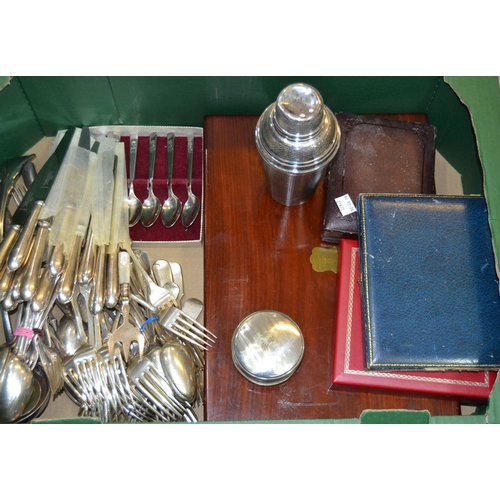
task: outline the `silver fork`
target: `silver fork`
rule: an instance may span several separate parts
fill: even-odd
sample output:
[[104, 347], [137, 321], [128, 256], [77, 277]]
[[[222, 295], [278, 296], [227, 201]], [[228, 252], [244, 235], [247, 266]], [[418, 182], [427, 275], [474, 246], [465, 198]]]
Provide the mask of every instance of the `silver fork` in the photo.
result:
[[63, 363], [60, 355], [55, 349], [48, 345], [47, 345], [41, 340], [39, 335], [35, 335], [33, 343], [37, 352], [37, 357], [48, 378], [52, 395], [55, 397], [63, 387], [64, 381], [62, 377], [63, 371]]
[[112, 411], [110, 417], [112, 421], [119, 421], [123, 419], [129, 419], [134, 408], [132, 395], [128, 386], [128, 381], [125, 380], [128, 388], [128, 392], [123, 386], [123, 381], [120, 377], [120, 374], [116, 367], [116, 363], [118, 359], [122, 362], [122, 358], [118, 348], [115, 351], [113, 357], [110, 357], [108, 347], [103, 345], [97, 352], [100, 368], [106, 383], [103, 389], [105, 397], [109, 399], [110, 404]]
[[140, 272], [147, 287], [146, 294], [146, 298], [149, 303], [150, 304], [159, 311], [172, 306], [177, 305], [175, 298], [170, 291], [156, 284], [149, 274], [142, 266], [133, 251], [128, 251], [134, 265]]
[[177, 307], [174, 306], [164, 311], [159, 316], [159, 322], [167, 331], [204, 350], [207, 350], [215, 344], [217, 337], [202, 325]]
[[183, 419], [185, 412], [183, 406], [171, 395], [172, 393], [168, 382], [152, 361], [148, 357], [144, 357], [141, 361], [137, 361], [129, 366], [128, 375], [132, 391], [140, 404], [144, 407], [145, 413], [149, 410], [158, 418], [162, 421], [169, 421]]
[[97, 353], [93, 346], [86, 344], [79, 349], [74, 355], [65, 362], [63, 370], [63, 376], [64, 380], [70, 387], [78, 398], [82, 409], [90, 411], [92, 416], [97, 416], [107, 422], [109, 413], [109, 403], [103, 395], [102, 388], [104, 384], [103, 376], [99, 366], [99, 361]]

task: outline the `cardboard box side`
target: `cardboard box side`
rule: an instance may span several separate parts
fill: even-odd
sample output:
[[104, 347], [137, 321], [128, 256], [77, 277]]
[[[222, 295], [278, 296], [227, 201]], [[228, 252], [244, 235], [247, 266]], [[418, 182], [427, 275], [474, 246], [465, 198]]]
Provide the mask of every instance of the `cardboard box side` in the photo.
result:
[[454, 91], [445, 81], [441, 81], [436, 87], [435, 93], [427, 111], [429, 122], [437, 127], [436, 147], [440, 154], [461, 174], [464, 194], [482, 194], [482, 171], [477, 149], [474, 132], [469, 111]]
[[[49, 136], [71, 125], [141, 124], [162, 125], [169, 123], [190, 126], [202, 126], [203, 116], [217, 114], [259, 114], [274, 101], [281, 90], [288, 84], [304, 80], [319, 90], [325, 102], [332, 110], [356, 113], [427, 113], [431, 124], [438, 128], [438, 150], [462, 175], [466, 194], [477, 193], [482, 182], [473, 131], [467, 111], [456, 95], [440, 76], [398, 77], [320, 77], [316, 76], [286, 77], [277, 76], [225, 77], [112, 77], [90, 76], [79, 77], [53, 76], [16, 76], [0, 95], [0, 115], [3, 128], [7, 134], [0, 134], [0, 145], [4, 147], [1, 153], [10, 157], [33, 146], [43, 135]], [[16, 110], [16, 122], [8, 118], [12, 110]], [[4, 93], [16, 95], [15, 99], [5, 97]]]
[[203, 116], [218, 114], [259, 114], [275, 100], [281, 90], [289, 84], [303, 81], [317, 88], [327, 105], [334, 111], [344, 111], [364, 113], [425, 112], [437, 84], [443, 78], [434, 76], [404, 77], [367, 77], [269, 76], [194, 76], [189, 77], [167, 76], [82, 76], [78, 77], [56, 76], [18, 76], [19, 80], [46, 135], [55, 135], [56, 130], [72, 124], [98, 125], [118, 123], [161, 125], [172, 122], [181, 125], [202, 126]]
[[44, 135], [40, 126], [30, 106], [30, 104], [17, 78], [13, 78], [4, 88], [0, 90], [0, 162], [23, 155], [26, 150], [42, 139]]
[[484, 195], [487, 202], [489, 219], [497, 265], [497, 273], [500, 275], [500, 170], [500, 133], [499, 129], [500, 119], [500, 91], [498, 77], [479, 77], [475, 78], [457, 77], [447, 77], [447, 79], [469, 110], [475, 133], [481, 163], [484, 174]]

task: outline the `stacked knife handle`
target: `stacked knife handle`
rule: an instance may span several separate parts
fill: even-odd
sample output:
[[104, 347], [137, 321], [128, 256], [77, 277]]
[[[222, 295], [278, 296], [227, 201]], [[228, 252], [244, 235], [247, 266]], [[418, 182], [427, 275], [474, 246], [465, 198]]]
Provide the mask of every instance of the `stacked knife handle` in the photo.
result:
[[[201, 337], [216, 338], [197, 322], [197, 318], [181, 311], [182, 283], [166, 282], [159, 286], [133, 250], [129, 232], [129, 218], [127, 198], [127, 178], [124, 145], [115, 135], [92, 137], [87, 127], [72, 128], [58, 134], [51, 155], [30, 186], [23, 186], [24, 195], [5, 230], [0, 243], [0, 305], [6, 339], [11, 351], [32, 370], [36, 366], [41, 367], [49, 380], [51, 392], [54, 398], [63, 387], [84, 414], [98, 417], [106, 421], [193, 420], [192, 406], [202, 402], [202, 389], [198, 388], [191, 400], [173, 403], [176, 411], [162, 411], [163, 405], [153, 400], [168, 397], [163, 394], [150, 396], [146, 403], [128, 387], [128, 396], [119, 398], [128, 382], [126, 368], [129, 353], [125, 356], [120, 344], [104, 356], [109, 338], [123, 321], [118, 266], [120, 252], [127, 252], [131, 258], [131, 293], [130, 320], [144, 336], [144, 349], [130, 345], [133, 365], [142, 359], [142, 355], [168, 344], [177, 343], [189, 352], [194, 372], [187, 378], [198, 380], [203, 369], [203, 351], [209, 343], [200, 344]], [[61, 315], [71, 319], [74, 324], [74, 333], [71, 338], [63, 337]], [[171, 311], [185, 322], [173, 326], [161, 320]], [[82, 358], [93, 361], [91, 370], [80, 370]], [[175, 399], [175, 389], [171, 388], [164, 393]], [[116, 359], [117, 354], [120, 359], [111, 366], [108, 359]], [[24, 165], [33, 158], [21, 159]], [[88, 374], [97, 369], [94, 378]], [[15, 325], [10, 324], [15, 312]], [[12, 188], [3, 192], [11, 194]]]

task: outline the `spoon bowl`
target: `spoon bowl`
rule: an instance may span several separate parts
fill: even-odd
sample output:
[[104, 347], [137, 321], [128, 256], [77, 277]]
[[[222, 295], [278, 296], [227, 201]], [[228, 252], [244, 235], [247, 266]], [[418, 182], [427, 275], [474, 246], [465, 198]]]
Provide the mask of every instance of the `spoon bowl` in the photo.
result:
[[139, 199], [135, 194], [132, 181], [130, 182], [129, 195], [127, 201], [129, 209], [129, 227], [135, 226], [141, 219], [143, 207], [142, 203]]
[[182, 208], [182, 204], [178, 197], [173, 192], [172, 182], [173, 176], [174, 143], [175, 137], [173, 133], [167, 133], [167, 142], [168, 178], [168, 195], [166, 200], [165, 200], [161, 209], [161, 219], [163, 224], [166, 228], [170, 228], [174, 226], [180, 216]]
[[0, 423], [9, 423], [17, 421], [23, 414], [31, 398], [35, 385], [33, 374], [26, 364], [13, 354], [6, 343], [0, 349]]
[[200, 210], [201, 203], [199, 199], [193, 193], [190, 186], [188, 188], [188, 198], [184, 206], [182, 213], [182, 224], [186, 229], [190, 227], [195, 221], [197, 217]]
[[195, 363], [190, 353], [186, 347], [178, 342], [166, 344], [161, 348], [161, 363], [165, 376], [173, 389], [177, 398], [188, 403], [193, 403], [196, 398], [197, 390], [197, 377]]
[[161, 219], [163, 224], [166, 228], [170, 228], [174, 226], [180, 215], [181, 211], [181, 203], [177, 196], [173, 193], [169, 186], [169, 193], [168, 197], [163, 204], [161, 211]]
[[87, 341], [79, 336], [76, 324], [75, 319], [67, 315], [63, 315], [57, 326], [56, 336], [59, 342], [58, 346], [63, 356], [68, 357], [74, 355], [77, 350]]
[[20, 418], [16, 420], [16, 423], [27, 423], [40, 416], [45, 410], [50, 402], [51, 392], [47, 376], [42, 368], [38, 365], [33, 369], [34, 383], [34, 388], [31, 396]]
[[159, 199], [154, 195], [152, 188], [152, 183], [148, 183], [148, 190], [149, 194], [147, 198], [143, 203], [142, 206], [141, 221], [144, 227], [148, 228], [152, 226], [156, 221], [160, 213], [161, 208], [161, 204]]

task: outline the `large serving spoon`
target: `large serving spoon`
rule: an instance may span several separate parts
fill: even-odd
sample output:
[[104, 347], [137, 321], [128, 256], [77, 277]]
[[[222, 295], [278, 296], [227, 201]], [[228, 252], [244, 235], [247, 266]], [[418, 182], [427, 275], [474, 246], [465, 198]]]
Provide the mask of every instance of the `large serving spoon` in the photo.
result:
[[192, 181], [193, 159], [194, 138], [193, 136], [188, 139], [188, 167], [187, 188], [188, 198], [184, 205], [181, 218], [183, 226], [187, 229], [193, 224], [199, 214], [201, 202], [197, 196], [195, 196], [192, 190]]
[[7, 344], [3, 344], [0, 348], [0, 423], [9, 423], [14, 422], [20, 418], [25, 410], [30, 399], [34, 388], [34, 379], [32, 371], [29, 368], [21, 359], [11, 352], [10, 348]]
[[182, 205], [178, 197], [173, 192], [173, 188], [172, 183], [173, 175], [174, 143], [175, 137], [173, 133], [167, 133], [167, 149], [168, 171], [168, 195], [166, 200], [165, 200], [161, 209], [161, 219], [164, 226], [170, 228], [176, 223], [181, 213]]
[[161, 209], [161, 204], [159, 199], [154, 195], [153, 186], [154, 171], [155, 167], [156, 154], [157, 134], [153, 132], [150, 136], [149, 147], [149, 167], [148, 190], [148, 197], [144, 201], [142, 207], [141, 221], [144, 227], [148, 228], [148, 227], [152, 226], [159, 216]]
[[141, 218], [142, 210], [142, 203], [136, 195], [134, 191], [134, 185], [133, 185], [135, 177], [136, 164], [138, 141], [138, 136], [131, 136], [130, 141], [130, 164], [129, 187], [129, 191], [127, 201], [129, 209], [129, 226], [132, 227], [136, 225]]

